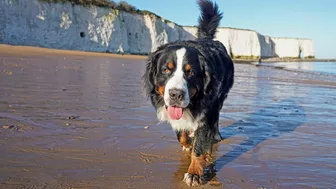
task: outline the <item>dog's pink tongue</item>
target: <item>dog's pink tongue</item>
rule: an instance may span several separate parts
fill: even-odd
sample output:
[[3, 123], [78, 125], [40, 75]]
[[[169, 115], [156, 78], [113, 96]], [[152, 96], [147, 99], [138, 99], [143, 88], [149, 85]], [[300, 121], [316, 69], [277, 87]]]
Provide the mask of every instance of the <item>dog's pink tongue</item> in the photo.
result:
[[176, 120], [180, 119], [182, 116], [182, 108], [175, 106], [168, 106], [167, 111], [168, 111], [168, 115], [169, 115], [171, 119]]

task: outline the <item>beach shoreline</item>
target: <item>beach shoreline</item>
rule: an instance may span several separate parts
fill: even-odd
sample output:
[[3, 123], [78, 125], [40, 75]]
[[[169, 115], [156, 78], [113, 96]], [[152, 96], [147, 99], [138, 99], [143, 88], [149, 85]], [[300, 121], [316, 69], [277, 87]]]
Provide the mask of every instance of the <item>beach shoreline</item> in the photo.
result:
[[[118, 57], [131, 58], [146, 59], [148, 55], [126, 54], [121, 54], [109, 53], [99, 52], [83, 51], [71, 50], [53, 49], [40, 47], [28, 46], [17, 46], [4, 44], [0, 44], [0, 51], [2, 51], [6, 53], [7, 54], [13, 54], [17, 53], [14, 51], [19, 50], [23, 53], [28, 53], [35, 54], [40, 52], [47, 53], [54, 53], [72, 55], [94, 56], [101, 56]], [[329, 59], [307, 58], [261, 58], [261, 61], [266, 63], [279, 62], [336, 62], [336, 59]], [[259, 62], [259, 59], [254, 58], [248, 59], [250, 58], [245, 58], [241, 59], [237, 58], [233, 59], [234, 63], [252, 63]]]

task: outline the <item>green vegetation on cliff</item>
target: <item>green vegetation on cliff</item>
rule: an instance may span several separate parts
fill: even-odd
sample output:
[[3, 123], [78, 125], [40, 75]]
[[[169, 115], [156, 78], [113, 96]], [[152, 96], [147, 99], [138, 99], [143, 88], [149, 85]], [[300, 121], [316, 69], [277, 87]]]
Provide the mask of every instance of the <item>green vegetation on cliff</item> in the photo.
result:
[[120, 3], [115, 3], [114, 1], [104, 0], [39, 0], [42, 1], [52, 3], [70, 3], [74, 5], [78, 5], [87, 6], [85, 7], [93, 6], [104, 7], [109, 8], [122, 10], [128, 12], [135, 12], [137, 11], [136, 7], [133, 6], [124, 1], [118, 2]]
[[[167, 23], [173, 23], [172, 21], [164, 19], [158, 15], [154, 13], [147, 10], [140, 10], [138, 9], [134, 6], [129, 4], [125, 1], [121, 1], [118, 3], [115, 2], [111, 0], [39, 0], [39, 1], [51, 3], [70, 3], [74, 5], [81, 5], [86, 7], [95, 6], [105, 8], [117, 9], [123, 11], [130, 13], [137, 14], [148, 15], [152, 15], [157, 17], [158, 18], [162, 19]], [[179, 24], [174, 23], [177, 25]]]

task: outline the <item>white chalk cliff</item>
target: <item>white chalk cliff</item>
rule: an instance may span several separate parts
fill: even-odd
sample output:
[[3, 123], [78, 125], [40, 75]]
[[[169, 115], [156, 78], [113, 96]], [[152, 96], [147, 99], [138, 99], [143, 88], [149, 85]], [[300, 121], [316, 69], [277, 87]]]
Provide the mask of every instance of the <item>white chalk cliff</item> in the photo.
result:
[[[108, 8], [92, 7], [85, 7], [68, 3], [64, 4], [60, 3], [47, 3], [36, 0], [0, 0], [0, 43], [6, 44], [34, 46], [61, 49], [118, 53], [146, 54], [154, 50], [161, 45], [171, 41], [194, 39], [197, 29], [194, 27], [182, 26], [166, 21], [153, 15], [149, 15], [133, 14]], [[225, 28], [219, 28], [215, 38], [222, 42], [233, 57], [249, 57], [253, 58], [264, 57], [291, 57], [296, 58], [300, 56], [305, 57], [315, 57], [313, 41], [309, 39], [289, 38], [280, 38], [265, 36], [254, 31], [248, 30]]]

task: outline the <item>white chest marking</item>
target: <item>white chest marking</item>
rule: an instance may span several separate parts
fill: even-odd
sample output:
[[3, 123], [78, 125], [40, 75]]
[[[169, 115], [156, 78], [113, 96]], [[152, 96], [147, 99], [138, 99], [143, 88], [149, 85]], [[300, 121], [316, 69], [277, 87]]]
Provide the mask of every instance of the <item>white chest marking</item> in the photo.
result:
[[204, 117], [204, 113], [199, 116], [195, 118], [193, 118], [189, 110], [184, 110], [182, 117], [178, 120], [174, 120], [170, 119], [165, 107], [161, 107], [163, 108], [159, 108], [157, 112], [157, 116], [160, 122], [162, 122], [166, 121], [171, 124], [173, 130], [176, 131], [181, 131], [185, 130], [193, 132], [190, 134], [194, 134], [192, 133], [197, 130], [197, 128], [203, 125], [202, 121], [200, 120]]

